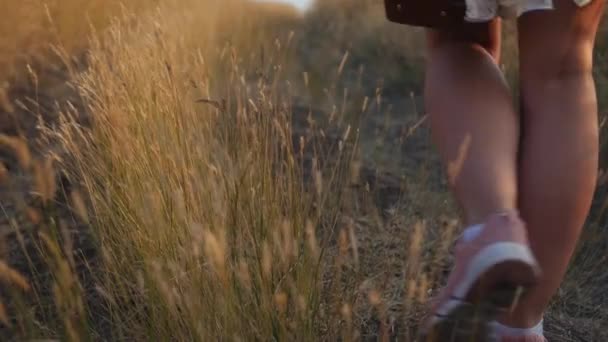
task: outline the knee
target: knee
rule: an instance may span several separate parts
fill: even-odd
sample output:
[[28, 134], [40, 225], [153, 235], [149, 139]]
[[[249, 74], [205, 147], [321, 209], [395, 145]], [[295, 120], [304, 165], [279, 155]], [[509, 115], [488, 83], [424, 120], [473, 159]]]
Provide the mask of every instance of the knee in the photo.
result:
[[561, 53], [557, 50], [551, 50], [544, 52], [538, 51], [530, 56], [530, 58], [522, 58], [520, 68], [521, 78], [522, 82], [538, 82], [559, 81], [592, 77], [593, 71], [593, 45], [584, 41], [577, 44], [573, 44], [567, 47], [564, 45]]
[[[588, 22], [569, 20], [572, 22], [567, 29], [559, 29], [554, 26], [558, 25], [552, 22], [546, 23], [542, 22], [543, 17], [534, 17], [530, 15], [521, 20], [520, 27], [521, 31], [519, 44], [520, 56], [520, 70], [522, 80], [530, 79], [543, 80], [557, 80], [584, 77], [592, 75], [593, 63], [593, 51], [595, 42], [596, 26]], [[546, 24], [543, 26], [534, 26], [534, 19], [541, 20], [539, 25]]]
[[554, 0], [555, 9], [551, 11], [534, 11], [524, 14], [518, 21], [520, 62], [521, 78], [550, 79], [570, 79], [574, 77], [588, 76], [592, 74], [593, 51], [599, 23], [604, 11], [605, 0], [593, 1], [582, 8], [570, 0]]

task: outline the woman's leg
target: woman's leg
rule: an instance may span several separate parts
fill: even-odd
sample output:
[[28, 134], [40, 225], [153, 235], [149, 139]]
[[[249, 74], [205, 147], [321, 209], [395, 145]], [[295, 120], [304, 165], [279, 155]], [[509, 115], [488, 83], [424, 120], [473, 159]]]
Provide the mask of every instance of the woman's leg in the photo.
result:
[[525, 227], [517, 212], [517, 167], [520, 132], [519, 118], [506, 82], [498, 66], [500, 27], [499, 20], [486, 24], [470, 24], [460, 30], [453, 28], [448, 32], [430, 31], [429, 36], [429, 55], [425, 94], [426, 108], [429, 115], [433, 137], [444, 163], [447, 167], [450, 184], [469, 224], [476, 224], [467, 230], [454, 250], [455, 263], [445, 286], [434, 299], [430, 314], [422, 325], [420, 336], [423, 341], [487, 341], [493, 334], [493, 321], [502, 310], [508, 310], [517, 299], [521, 290], [531, 287], [537, 279], [538, 268], [529, 248]]
[[522, 116], [522, 130], [521, 157], [519, 171], [519, 206], [521, 215], [527, 224], [530, 242], [543, 272], [540, 283], [502, 323], [515, 327], [530, 327], [539, 322], [550, 300], [560, 285], [589, 209], [596, 182], [598, 149], [597, 106], [592, 70], [592, 52], [596, 32], [604, 6], [604, 0], [595, 0], [585, 7], [578, 7], [573, 0], [554, 0], [555, 11], [536, 11], [525, 14], [519, 19]]
[[497, 64], [500, 52], [500, 23], [498, 19], [486, 24], [468, 24], [460, 28], [453, 28], [448, 32], [433, 30], [429, 32], [429, 51], [425, 90], [425, 106], [430, 118], [433, 139], [447, 168], [451, 186], [469, 224], [483, 222], [490, 214], [515, 209], [517, 196], [517, 155], [519, 136], [519, 120], [506, 82]]

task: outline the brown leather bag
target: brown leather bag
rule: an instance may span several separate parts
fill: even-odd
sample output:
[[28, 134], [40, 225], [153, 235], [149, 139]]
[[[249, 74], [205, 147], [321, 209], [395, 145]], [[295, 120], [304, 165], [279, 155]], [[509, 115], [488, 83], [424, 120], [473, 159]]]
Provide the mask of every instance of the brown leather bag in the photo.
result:
[[418, 26], [434, 28], [447, 28], [463, 24], [466, 12], [466, 5], [465, 0], [384, 0], [387, 19], [393, 22], [414, 26]]

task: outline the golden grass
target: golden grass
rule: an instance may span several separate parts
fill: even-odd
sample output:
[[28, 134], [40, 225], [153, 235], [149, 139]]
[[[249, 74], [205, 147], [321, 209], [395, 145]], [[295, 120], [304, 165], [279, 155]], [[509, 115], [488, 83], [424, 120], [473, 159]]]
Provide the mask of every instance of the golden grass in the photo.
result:
[[101, 30], [110, 24], [113, 17], [126, 10], [141, 11], [154, 6], [157, 0], [131, 0], [127, 1], [115, 0], [23, 0], [21, 1], [3, 1], [0, 7], [2, 18], [0, 25], [0, 84], [23, 73], [23, 67], [25, 63], [44, 63], [50, 61], [56, 61], [56, 54], [52, 49], [59, 47], [68, 55], [77, 55], [87, 44], [91, 29]]
[[[125, 11], [119, 20], [110, 18], [118, 6], [87, 2], [99, 30], [90, 41], [83, 37], [89, 24], [73, 16], [81, 11], [77, 0], [51, 3], [56, 33], [43, 29], [49, 23], [33, 1], [10, 5], [12, 13], [28, 13], [39, 26], [24, 27], [12, 44], [24, 44], [28, 56], [45, 55], [48, 42], [59, 42], [67, 54], [77, 54], [86, 46], [90, 55], [88, 69], [75, 80], [93, 125], [84, 129], [66, 113], [57, 131], [48, 131], [49, 139], [60, 142], [66, 153], [61, 162], [75, 188], [66, 196], [73, 214], [92, 229], [100, 262], [91, 268], [93, 287], [85, 289], [77, 275], [83, 266], [75, 263], [70, 234], [58, 214], [52, 194], [56, 192], [54, 158], [34, 159], [22, 139], [0, 135], [0, 143], [12, 149], [23, 169], [33, 170], [34, 194], [41, 201], [40, 208], [27, 207], [26, 218], [43, 227], [37, 235], [39, 249], [52, 276], [49, 294], [35, 277], [29, 281], [0, 261], [1, 280], [12, 284], [16, 304], [5, 307], [0, 300], [0, 319], [19, 339], [52, 338], [74, 341], [101, 338], [112, 340], [300, 340], [355, 340], [359, 339], [361, 297], [380, 319], [376, 333], [382, 338], [389, 338], [389, 307], [396, 305], [382, 292], [360, 279], [358, 245], [354, 223], [341, 216], [349, 206], [345, 197], [354, 195], [344, 186], [357, 174], [360, 161], [355, 160], [359, 132], [342, 115], [358, 116], [350, 111], [358, 106], [365, 112], [372, 101], [381, 102], [381, 96], [356, 102], [336, 95], [336, 84], [326, 84], [324, 90], [335, 106], [328, 120], [341, 138], [329, 146], [323, 145], [327, 127], [311, 123], [300, 137], [295, 134], [291, 116], [292, 92], [306, 88], [308, 76], [294, 80], [292, 71], [301, 69], [292, 57], [290, 26], [299, 18], [286, 6], [256, 6], [237, 0], [168, 0], [143, 12]], [[402, 227], [407, 236], [403, 263], [404, 283], [399, 285], [402, 320], [412, 319], [441, 274], [440, 265], [453, 235], [455, 224], [437, 234], [432, 248], [426, 240], [430, 231], [423, 222]], [[319, 77], [338, 80], [349, 55], [339, 59], [331, 73], [319, 72]], [[21, 57], [14, 51], [0, 57], [0, 71]], [[382, 44], [397, 45], [399, 31], [392, 31]], [[424, 203], [428, 192], [412, 195]], [[92, 297], [98, 310], [90, 307]], [[372, 28], [378, 21], [365, 22]]]
[[[305, 190], [297, 153], [293, 148], [288, 94], [282, 90], [285, 84], [278, 64], [286, 53], [281, 39], [266, 52], [267, 61], [260, 64], [257, 75], [250, 66], [257, 63], [257, 58], [240, 54], [239, 48], [264, 41], [256, 35], [257, 19], [238, 1], [209, 2], [183, 1], [177, 6], [167, 4], [135, 25], [113, 27], [104, 41], [96, 41], [91, 52], [90, 69], [80, 81], [86, 101], [95, 117], [93, 131], [84, 138], [69, 129], [63, 138], [75, 159], [75, 177], [81, 181], [91, 203], [93, 226], [100, 242], [104, 265], [97, 285], [107, 298], [118, 338], [195, 340], [236, 339], [265, 339], [272, 336], [279, 340], [314, 340], [313, 318], [319, 314], [319, 253], [314, 230], [305, 230], [308, 225], [318, 227], [333, 215], [314, 211], [312, 205], [323, 206], [332, 185], [311, 193]], [[219, 43], [228, 17], [232, 46]]]
[[[93, 121], [92, 129], [83, 129], [66, 116], [58, 137], [70, 157], [64, 165], [80, 189], [69, 196], [75, 214], [91, 223], [101, 258], [101, 266], [94, 270], [95, 290], [101, 297], [112, 328], [107, 337], [131, 340], [197, 340], [236, 339], [315, 340], [321, 327], [330, 324], [319, 320], [323, 269], [319, 265], [326, 246], [318, 241], [319, 230], [331, 233], [337, 220], [343, 158], [350, 156], [344, 141], [330, 174], [316, 158], [309, 169], [304, 169], [304, 145], [296, 151], [292, 138], [289, 83], [285, 78], [291, 35], [287, 30], [276, 37], [263, 28], [273, 19], [273, 27], [295, 12], [264, 6], [260, 8], [238, 1], [196, 1], [167, 2], [146, 15], [129, 14], [91, 42], [88, 70], [76, 80]], [[46, 316], [34, 331], [52, 331], [51, 337], [61, 336], [69, 340], [86, 339], [91, 330], [87, 321], [96, 315], [86, 309], [69, 248], [59, 247], [59, 240], [45, 233], [40, 242], [54, 279], [52, 305], [59, 321]], [[49, 194], [54, 187], [48, 162], [33, 161], [34, 183], [47, 215], [53, 212]], [[61, 231], [64, 227], [45, 218], [46, 229]], [[16, 318], [19, 327], [30, 326], [27, 314]], [[315, 142], [313, 135], [299, 137], [302, 143], [312, 147]], [[305, 172], [311, 172], [313, 188], [303, 181]], [[27, 328], [22, 336], [37, 336]]]

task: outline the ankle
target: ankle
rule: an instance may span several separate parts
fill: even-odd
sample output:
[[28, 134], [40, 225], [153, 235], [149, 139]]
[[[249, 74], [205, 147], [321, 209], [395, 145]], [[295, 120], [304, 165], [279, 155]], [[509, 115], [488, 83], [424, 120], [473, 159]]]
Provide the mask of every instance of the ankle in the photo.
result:
[[[495, 211], [491, 214], [485, 215], [483, 219], [474, 221], [469, 221], [469, 225], [465, 228], [462, 234], [463, 241], [470, 241], [479, 235], [488, 221], [498, 218], [505, 218], [514, 222], [518, 221], [521, 222], [521, 218], [517, 209], [503, 209], [505, 210]], [[470, 223], [475, 222], [477, 223]]]
[[490, 211], [485, 211], [477, 213], [470, 213], [466, 215], [466, 219], [465, 223], [470, 226], [480, 224], [484, 224], [490, 220], [497, 217], [507, 217], [520, 219], [519, 209], [505, 206], [499, 209], [495, 209]]

